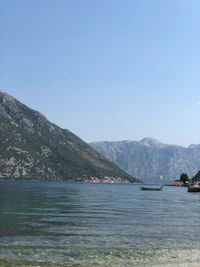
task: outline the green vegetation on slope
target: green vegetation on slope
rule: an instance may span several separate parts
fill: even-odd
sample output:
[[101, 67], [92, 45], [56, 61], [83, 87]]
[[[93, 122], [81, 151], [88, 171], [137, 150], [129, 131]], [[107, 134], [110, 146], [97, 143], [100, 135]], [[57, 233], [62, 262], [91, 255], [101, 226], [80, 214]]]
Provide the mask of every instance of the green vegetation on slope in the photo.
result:
[[1, 144], [0, 151], [0, 179], [7, 179], [62, 180], [66, 180], [84, 179], [90, 177], [97, 177], [102, 179], [106, 176], [113, 177], [120, 177], [128, 180], [132, 182], [140, 182], [123, 171], [116, 165], [107, 160], [79, 138], [71, 132], [60, 128], [54, 124], [50, 123], [42, 114], [29, 108], [7, 94], [0, 93], [0, 140]]

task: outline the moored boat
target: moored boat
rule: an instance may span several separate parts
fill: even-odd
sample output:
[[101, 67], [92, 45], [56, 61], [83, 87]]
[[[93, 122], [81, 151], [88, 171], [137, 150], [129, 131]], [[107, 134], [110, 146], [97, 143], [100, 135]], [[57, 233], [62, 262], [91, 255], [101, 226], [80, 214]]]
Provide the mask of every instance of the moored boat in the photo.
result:
[[162, 186], [158, 187], [159, 186], [141, 186], [141, 188], [139, 189], [143, 190], [156, 191], [161, 191], [162, 190]]

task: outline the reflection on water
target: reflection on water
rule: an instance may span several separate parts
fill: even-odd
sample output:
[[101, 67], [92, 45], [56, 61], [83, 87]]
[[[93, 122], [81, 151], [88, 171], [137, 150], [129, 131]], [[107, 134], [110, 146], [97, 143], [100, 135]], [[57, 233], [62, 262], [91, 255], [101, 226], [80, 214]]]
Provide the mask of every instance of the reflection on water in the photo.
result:
[[142, 266], [199, 266], [200, 258], [199, 252], [200, 244], [200, 194], [188, 194], [187, 188], [164, 187], [162, 192], [150, 191], [141, 191], [137, 185], [66, 183], [36, 182], [0, 182], [0, 266]]

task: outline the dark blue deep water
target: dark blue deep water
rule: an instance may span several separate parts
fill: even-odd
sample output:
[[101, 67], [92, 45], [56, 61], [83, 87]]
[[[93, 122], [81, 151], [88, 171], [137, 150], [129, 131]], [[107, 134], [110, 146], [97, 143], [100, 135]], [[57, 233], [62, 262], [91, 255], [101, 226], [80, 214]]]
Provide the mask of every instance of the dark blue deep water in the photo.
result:
[[141, 191], [139, 185], [117, 184], [62, 183], [48, 182], [4, 182], [0, 183], [0, 266], [77, 266], [81, 267], [92, 266], [150, 266], [200, 266], [200, 194], [187, 193], [187, 188], [163, 187], [162, 192], [150, 191]]

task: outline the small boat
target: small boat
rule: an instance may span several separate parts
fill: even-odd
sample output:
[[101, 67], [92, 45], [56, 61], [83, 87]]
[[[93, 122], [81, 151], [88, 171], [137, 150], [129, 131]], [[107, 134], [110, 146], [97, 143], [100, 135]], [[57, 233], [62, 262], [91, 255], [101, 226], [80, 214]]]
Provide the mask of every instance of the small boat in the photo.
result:
[[156, 191], [161, 191], [162, 190], [162, 186], [157, 187], [159, 186], [141, 186], [141, 188], [139, 189], [143, 190]]

